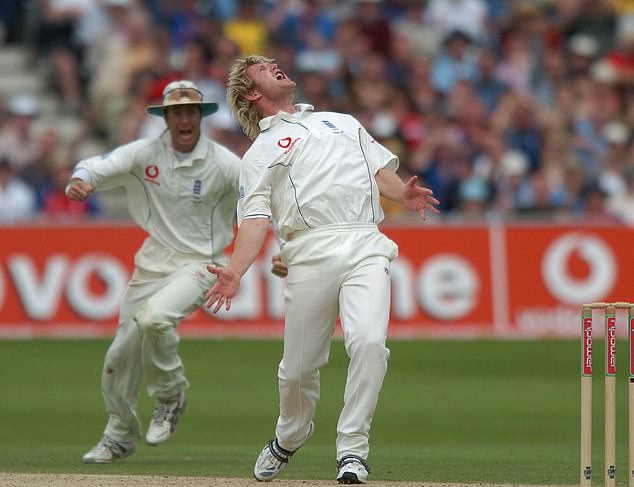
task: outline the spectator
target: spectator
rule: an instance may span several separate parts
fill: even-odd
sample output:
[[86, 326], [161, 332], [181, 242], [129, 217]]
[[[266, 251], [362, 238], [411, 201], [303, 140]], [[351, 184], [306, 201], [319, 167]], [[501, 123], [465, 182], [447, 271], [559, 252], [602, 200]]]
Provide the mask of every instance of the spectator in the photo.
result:
[[38, 208], [41, 208], [41, 199], [42, 191], [45, 187], [50, 186], [52, 162], [57, 154], [64, 149], [65, 145], [58, 132], [54, 127], [46, 127], [38, 134], [37, 141], [37, 151], [34, 160], [29, 164], [21, 169], [18, 174], [29, 186], [35, 190], [38, 200]]
[[50, 184], [42, 190], [40, 213], [49, 219], [58, 220], [77, 220], [89, 216], [95, 216], [100, 214], [100, 207], [98, 199], [94, 197], [88, 199], [80, 202], [70, 200], [66, 197], [65, 188], [73, 173], [73, 164], [69, 162], [69, 159], [64, 151], [60, 151], [52, 162]]
[[451, 89], [457, 80], [464, 79], [472, 81], [476, 79], [477, 75], [477, 59], [475, 53], [471, 48], [472, 42], [470, 36], [462, 31], [452, 31], [444, 38], [444, 49], [440, 54], [433, 62], [431, 68], [431, 82], [434, 89], [442, 94], [447, 94]]
[[330, 10], [323, 8], [321, 0], [306, 0], [298, 5], [297, 8], [292, 8], [289, 2], [279, 1], [274, 8], [267, 16], [268, 26], [276, 42], [283, 41], [291, 45], [295, 54], [301, 56], [304, 51], [313, 50], [318, 46], [332, 45], [334, 41], [337, 23]]
[[260, 52], [267, 52], [269, 39], [266, 25], [262, 19], [257, 0], [243, 0], [239, 2], [236, 16], [228, 20], [224, 25], [224, 32], [227, 37], [238, 45], [241, 54], [246, 56], [252, 54]]
[[92, 8], [96, 0], [45, 0], [42, 20], [40, 28], [39, 47], [41, 55], [45, 58], [50, 57], [57, 89], [61, 92], [65, 112], [74, 113], [79, 113], [83, 98], [80, 80], [80, 66], [82, 62], [82, 46], [76, 42], [75, 31], [79, 20], [88, 10]]
[[33, 122], [39, 112], [39, 103], [35, 96], [30, 94], [23, 93], [12, 96], [9, 101], [8, 106], [9, 118], [6, 124], [0, 130], [0, 157], [6, 157], [13, 168], [15, 172], [20, 172], [34, 162], [38, 154], [38, 145], [33, 129]]
[[496, 77], [508, 85], [516, 92], [522, 94], [528, 94], [530, 86], [537, 63], [536, 55], [525, 33], [521, 31], [512, 30], [504, 34], [501, 47], [502, 55], [501, 59], [497, 66], [495, 72]]
[[541, 164], [541, 158], [543, 138], [543, 128], [537, 115], [536, 104], [528, 97], [514, 91], [502, 101], [498, 109], [499, 113], [495, 115], [496, 119], [495, 123], [497, 131], [503, 136], [508, 147], [521, 152], [526, 156], [529, 165], [528, 172], [535, 172]]
[[521, 152], [514, 150], [509, 150], [503, 154], [499, 162], [496, 172], [496, 184], [497, 192], [494, 204], [495, 210], [503, 216], [511, 215], [517, 212], [520, 206], [520, 193], [523, 187], [526, 183], [524, 179], [528, 172], [529, 168], [529, 162], [526, 156]]
[[561, 210], [561, 213], [572, 217], [577, 216], [584, 207], [584, 197], [588, 195], [586, 189], [589, 185], [582, 165], [578, 158], [570, 156], [563, 162], [565, 155], [557, 153], [558, 158], [556, 162], [558, 166], [559, 173], [555, 176], [548, 174], [548, 166], [543, 169], [545, 176], [548, 180], [553, 192], [553, 200], [556, 207]]
[[556, 200], [555, 195], [552, 190], [544, 173], [539, 169], [528, 176], [519, 187], [516, 196], [516, 209], [522, 214], [528, 214], [532, 216], [538, 216], [545, 217], [554, 213], [557, 208], [555, 204]]
[[382, 13], [382, 0], [356, 0], [357, 3], [354, 12], [354, 17], [358, 23], [361, 35], [367, 40], [371, 51], [378, 53], [386, 59], [389, 59], [392, 39], [391, 25]]
[[203, 24], [205, 20], [205, 16], [201, 10], [203, 3], [196, 0], [165, 0], [159, 4], [158, 13], [162, 25], [166, 26], [169, 34], [170, 44], [173, 54], [177, 56], [188, 42], [200, 35], [203, 30]]
[[128, 104], [128, 98], [134, 88], [134, 84], [138, 77], [147, 70], [151, 70], [157, 60], [158, 52], [156, 47], [152, 40], [150, 19], [147, 11], [140, 9], [132, 9], [125, 18], [125, 24], [117, 26], [117, 30], [101, 42], [100, 60], [90, 86], [92, 104], [100, 124], [109, 136], [109, 144], [113, 145], [122, 142], [118, 129], [123, 115]]
[[0, 46], [6, 43], [14, 43], [22, 38], [20, 30], [23, 26], [22, 22], [21, 7], [20, 3], [15, 0], [0, 0]]
[[496, 76], [496, 72], [497, 61], [493, 52], [484, 48], [479, 54], [477, 64], [477, 75], [474, 81], [474, 89], [477, 96], [483, 103], [488, 113], [492, 113], [497, 106], [501, 98], [509, 89], [509, 85]]
[[16, 175], [7, 158], [4, 157], [0, 159], [0, 223], [12, 223], [22, 221], [34, 216], [36, 211], [36, 197], [34, 191]]
[[486, 218], [490, 200], [490, 188], [485, 180], [477, 176], [470, 176], [459, 183], [458, 193], [459, 203], [458, 210], [461, 217], [468, 220], [478, 221]]
[[569, 71], [568, 76], [573, 79], [579, 76], [588, 76], [591, 68], [599, 52], [599, 46], [596, 40], [592, 36], [581, 34], [576, 34], [569, 39], [568, 46], [569, 61], [568, 59]]
[[557, 107], [557, 90], [566, 83], [566, 64], [563, 53], [558, 49], [550, 48], [545, 51], [542, 58], [539, 62], [539, 66], [533, 71], [530, 83], [531, 92], [537, 102], [546, 107]]
[[591, 182], [584, 187], [582, 194], [582, 204], [579, 210], [578, 216], [581, 216], [586, 223], [618, 223], [618, 219], [611, 214], [607, 204], [608, 200], [608, 196], [606, 192], [602, 190], [596, 182]]
[[625, 184], [625, 191], [621, 194], [614, 195], [608, 198], [607, 205], [607, 209], [610, 215], [614, 216], [617, 220], [629, 226], [634, 226], [634, 166], [631, 166], [626, 169], [624, 176]]
[[616, 13], [612, 0], [580, 0], [573, 2], [568, 2], [573, 4], [571, 14], [562, 29], [565, 39], [569, 39], [578, 34], [590, 36], [597, 42], [598, 54], [602, 55], [607, 51], [613, 47], [614, 35], [617, 26]]
[[488, 15], [486, 2], [483, 0], [430, 0], [426, 8], [424, 23], [426, 28], [436, 33], [437, 37], [441, 39], [447, 37], [451, 32], [458, 31], [464, 32], [470, 39], [483, 44], [487, 39], [487, 32], [486, 28]]
[[602, 131], [602, 136], [606, 143], [607, 147], [602, 158], [602, 166], [598, 181], [598, 185], [606, 194], [610, 196], [622, 194], [627, 191], [627, 185], [624, 177], [624, 173], [626, 169], [626, 155], [627, 145], [630, 139], [630, 129], [620, 122], [613, 121], [605, 125]]
[[386, 65], [386, 59], [378, 53], [374, 51], [369, 51], [364, 57], [361, 64], [362, 68], [352, 78], [350, 86], [350, 94], [358, 109], [373, 112], [381, 109], [393, 99], [395, 87], [389, 80]]
[[396, 18], [392, 24], [393, 43], [406, 41], [412, 46], [412, 50], [419, 56], [434, 57], [438, 54], [441, 39], [437, 32], [424, 26], [425, 15], [429, 4], [425, 2], [420, 2], [416, 0], [405, 0], [403, 7], [404, 11], [402, 15]]
[[618, 36], [616, 46], [606, 54], [606, 58], [609, 64], [615, 71], [619, 84], [625, 87], [634, 85], [634, 19], [630, 24], [626, 25], [621, 31]]

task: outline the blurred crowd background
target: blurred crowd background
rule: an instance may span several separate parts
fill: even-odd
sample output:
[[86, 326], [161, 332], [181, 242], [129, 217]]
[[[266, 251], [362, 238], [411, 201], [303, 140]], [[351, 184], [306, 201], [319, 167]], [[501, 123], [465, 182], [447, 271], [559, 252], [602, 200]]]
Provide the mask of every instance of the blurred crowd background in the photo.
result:
[[[228, 110], [225, 98], [225, 80], [233, 60], [253, 53], [271, 56], [298, 84], [296, 101], [311, 103], [318, 109], [350, 113], [362, 122], [373, 136], [400, 157], [400, 176], [419, 175], [420, 183], [433, 189], [444, 213], [435, 221], [482, 221], [539, 218], [553, 221], [634, 223], [634, 0], [111, 0], [0, 0], [0, 55], [15, 61], [0, 63], [0, 223], [39, 219], [126, 218], [123, 193], [102, 193], [85, 204], [67, 203], [62, 191], [76, 161], [136, 139], [158, 135], [165, 128], [162, 119], [146, 115], [145, 106], [158, 102], [164, 85], [181, 77], [195, 81], [207, 100], [221, 102], [220, 112], [203, 120], [205, 132], [241, 156], [250, 144]], [[413, 217], [385, 201], [386, 216], [391, 222]]]

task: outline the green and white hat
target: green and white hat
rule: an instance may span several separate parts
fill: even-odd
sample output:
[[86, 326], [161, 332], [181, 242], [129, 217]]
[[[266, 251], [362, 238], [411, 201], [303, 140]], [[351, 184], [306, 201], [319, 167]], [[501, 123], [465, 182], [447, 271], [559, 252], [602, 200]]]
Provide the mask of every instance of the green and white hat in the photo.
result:
[[181, 105], [200, 105], [203, 117], [213, 114], [218, 110], [218, 104], [213, 102], [203, 102], [203, 95], [193, 82], [186, 80], [180, 80], [169, 83], [164, 89], [162, 94], [163, 100], [161, 105], [151, 105], [146, 108], [147, 113], [157, 116], [163, 116], [166, 108], [170, 106]]

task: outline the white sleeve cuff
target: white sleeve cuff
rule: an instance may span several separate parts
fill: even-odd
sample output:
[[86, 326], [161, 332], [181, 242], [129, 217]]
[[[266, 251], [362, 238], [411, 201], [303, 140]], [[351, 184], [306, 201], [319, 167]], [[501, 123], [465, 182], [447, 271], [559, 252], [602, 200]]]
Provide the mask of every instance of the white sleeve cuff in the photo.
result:
[[92, 178], [89, 171], [87, 169], [83, 168], [76, 168], [73, 173], [71, 177], [71, 179], [73, 178], [77, 178], [82, 180], [92, 185]]

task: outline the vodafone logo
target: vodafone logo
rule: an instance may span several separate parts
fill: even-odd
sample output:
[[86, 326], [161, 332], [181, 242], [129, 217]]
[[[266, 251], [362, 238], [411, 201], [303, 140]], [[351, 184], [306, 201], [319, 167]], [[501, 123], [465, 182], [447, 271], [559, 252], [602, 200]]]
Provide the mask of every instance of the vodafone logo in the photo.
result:
[[159, 174], [159, 170], [158, 166], [154, 165], [150, 165], [145, 168], [145, 172], [146, 178], [143, 178], [147, 181], [154, 184], [159, 185], [161, 184], [155, 179], [157, 178]]
[[282, 148], [285, 149], [286, 149], [291, 145], [292, 141], [293, 140], [289, 137], [288, 137], [278, 140], [277, 145]]
[[459, 255], [451, 254], [438, 254], [427, 261], [419, 273], [417, 287], [419, 294], [418, 298], [421, 305], [429, 314], [435, 318], [445, 321], [459, 318], [469, 313], [477, 304], [478, 291], [480, 285], [478, 276], [468, 261]]
[[592, 376], [592, 318], [584, 318], [583, 323], [583, 376]]
[[548, 290], [557, 298], [564, 303], [572, 305], [600, 300], [605, 296], [609, 294], [615, 284], [617, 272], [614, 256], [611, 250], [604, 241], [590, 234], [578, 233], [569, 233], [557, 239], [546, 249], [541, 270], [544, 282]]
[[[42, 269], [38, 269], [33, 259], [24, 254], [10, 255], [6, 263], [8, 271], [8, 279], [14, 289], [27, 318], [31, 320], [54, 320], [64, 298], [75, 313], [83, 319], [96, 320], [111, 319], [117, 315], [121, 298], [127, 285], [129, 273], [125, 266], [116, 258], [105, 254], [87, 254], [74, 261], [64, 254], [53, 254], [46, 261]], [[91, 282], [96, 279], [101, 283], [102, 289], [97, 291], [91, 288]], [[0, 290], [4, 288], [5, 276], [0, 274]]]
[[606, 375], [611, 376], [616, 376], [616, 318], [612, 317], [608, 319], [608, 323], [606, 333], [607, 346], [606, 351], [607, 355], [606, 362]]
[[293, 139], [290, 137], [284, 137], [286, 138], [279, 139], [277, 143], [277, 144], [280, 148], [285, 149], [284, 154], [288, 154], [288, 152], [292, 149], [294, 145], [300, 138]]

